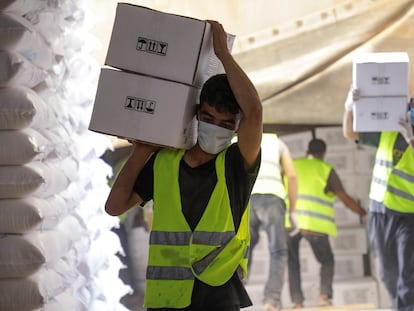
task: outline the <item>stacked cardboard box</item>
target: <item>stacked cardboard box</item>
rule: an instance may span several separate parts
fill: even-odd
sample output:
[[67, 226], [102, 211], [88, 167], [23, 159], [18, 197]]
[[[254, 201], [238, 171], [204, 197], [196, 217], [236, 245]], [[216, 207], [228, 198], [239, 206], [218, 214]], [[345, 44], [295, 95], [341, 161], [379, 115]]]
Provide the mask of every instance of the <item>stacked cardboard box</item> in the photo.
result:
[[[102, 68], [92, 116], [88, 129], [124, 138], [144, 141], [173, 148], [190, 148], [196, 142], [196, 127], [195, 110], [201, 85], [212, 75], [225, 72], [214, 52], [212, 34], [209, 23], [196, 19], [162, 12], [143, 7], [125, 3], [118, 3], [114, 24], [105, 63], [114, 68]], [[228, 46], [230, 51], [234, 41], [234, 36], [228, 34]]]
[[381, 53], [363, 53], [359, 54], [354, 58], [353, 67], [353, 87], [359, 89], [362, 97], [358, 101], [353, 108], [354, 118], [354, 122], [353, 126], [355, 131], [362, 132], [399, 131], [402, 127], [398, 124], [399, 118], [404, 118], [407, 110], [407, 100], [409, 80], [409, 61], [408, 54], [404, 52], [386, 52]]

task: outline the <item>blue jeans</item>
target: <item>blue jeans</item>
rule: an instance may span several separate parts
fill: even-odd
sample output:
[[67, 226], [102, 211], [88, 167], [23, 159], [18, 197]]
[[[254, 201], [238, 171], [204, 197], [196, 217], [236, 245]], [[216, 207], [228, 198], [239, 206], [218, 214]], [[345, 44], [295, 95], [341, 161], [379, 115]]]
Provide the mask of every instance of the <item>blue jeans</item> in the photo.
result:
[[330, 244], [328, 235], [322, 235], [304, 234], [300, 233], [292, 237], [288, 236], [287, 240], [288, 250], [288, 269], [290, 294], [292, 302], [296, 304], [303, 304], [304, 298], [301, 286], [300, 264], [299, 243], [303, 236], [309, 243], [317, 261], [321, 264], [320, 275], [320, 294], [327, 294], [329, 298], [332, 298], [332, 286], [334, 271], [334, 256]]
[[268, 194], [253, 194], [251, 198], [250, 231], [251, 239], [248, 266], [248, 271], [250, 271], [250, 267], [252, 263], [252, 256], [253, 250], [259, 239], [259, 232], [261, 229], [266, 232], [268, 240], [268, 246], [270, 257], [269, 275], [264, 290], [264, 297], [263, 302], [270, 302], [276, 305], [281, 305], [281, 292], [283, 285], [287, 255], [286, 237], [285, 228], [285, 213], [286, 209], [285, 202], [280, 198], [274, 195]]
[[414, 216], [408, 216], [387, 214], [370, 212], [368, 226], [370, 242], [375, 254], [379, 260], [379, 275], [391, 297], [395, 309], [401, 311], [414, 311], [414, 252], [413, 248], [414, 242]]

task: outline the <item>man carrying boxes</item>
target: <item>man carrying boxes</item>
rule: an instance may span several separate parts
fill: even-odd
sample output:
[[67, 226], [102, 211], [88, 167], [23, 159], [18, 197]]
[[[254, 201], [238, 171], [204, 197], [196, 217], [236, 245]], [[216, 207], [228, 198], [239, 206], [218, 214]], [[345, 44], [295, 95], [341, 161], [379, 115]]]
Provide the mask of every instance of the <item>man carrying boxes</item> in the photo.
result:
[[[225, 74], [214, 75], [203, 84], [196, 112], [198, 123], [196, 143], [188, 149], [164, 148], [148, 143], [136, 141], [129, 157], [114, 183], [104, 209], [111, 215], [119, 215], [138, 204], [150, 200], [154, 202], [144, 305], [150, 310], [238, 310], [242, 307], [251, 306], [251, 301], [240, 279], [246, 274], [249, 240], [249, 199], [260, 165], [260, 147], [262, 131], [262, 106], [255, 88], [229, 52], [226, 32], [217, 21], [209, 21], [208, 26], [212, 29], [214, 51], [224, 68]], [[238, 139], [236, 143], [229, 144], [236, 131]], [[165, 124], [157, 124], [161, 129]]]
[[[381, 85], [377, 86], [377, 91], [380, 96], [388, 96], [381, 92], [390, 91], [389, 85], [399, 80], [392, 94], [395, 98], [400, 97], [404, 99], [402, 116], [399, 121], [392, 122], [392, 128], [378, 124], [367, 131], [355, 124], [358, 107], [364, 106], [364, 96], [369, 93], [369, 87], [362, 86], [354, 80], [355, 87], [350, 90], [345, 105], [343, 124], [344, 136], [361, 144], [373, 145], [377, 147], [377, 151], [369, 197], [370, 197], [368, 227], [370, 241], [379, 260], [379, 274], [389, 293], [396, 310], [414, 310], [414, 252], [413, 248], [414, 234], [414, 138], [413, 134], [414, 124], [414, 97], [409, 101], [407, 113], [408, 64], [401, 69], [383, 71], [381, 77], [388, 77], [386, 81], [382, 80]], [[397, 100], [395, 104], [392, 100], [387, 107], [387, 111], [392, 115], [394, 107], [398, 110], [400, 105]], [[382, 54], [378, 55], [372, 54], [374, 61], [379, 56], [390, 56]], [[403, 88], [399, 95], [394, 91], [399, 89], [403, 84]], [[397, 69], [389, 63], [389, 69]], [[357, 78], [360, 72], [354, 72]]]
[[[211, 76], [224, 72], [224, 68], [214, 52], [210, 23], [192, 18], [170, 14], [126, 3], [118, 3], [113, 29], [105, 62], [105, 64], [114, 68], [102, 68], [89, 129], [95, 131], [124, 138], [149, 142], [162, 146], [190, 149], [195, 143], [197, 124], [195, 117], [195, 110], [201, 86]], [[235, 37], [227, 34], [227, 46], [230, 51]]]

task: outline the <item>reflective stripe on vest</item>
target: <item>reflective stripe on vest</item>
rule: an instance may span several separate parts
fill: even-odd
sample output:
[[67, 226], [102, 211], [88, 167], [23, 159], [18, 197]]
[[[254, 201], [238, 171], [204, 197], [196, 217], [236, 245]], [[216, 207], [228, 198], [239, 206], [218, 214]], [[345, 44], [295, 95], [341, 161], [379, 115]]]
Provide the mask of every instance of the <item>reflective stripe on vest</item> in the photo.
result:
[[[401, 158], [391, 171], [388, 177], [386, 191], [384, 195], [384, 204], [387, 209], [401, 213], [408, 214], [414, 214], [414, 153], [411, 147], [409, 145], [404, 152]], [[398, 133], [391, 132], [383, 132], [381, 136], [380, 147], [389, 147], [394, 145]], [[388, 142], [381, 144], [381, 140], [385, 140]]]
[[237, 235], [235, 231], [225, 177], [225, 151], [218, 155], [215, 163], [217, 178], [217, 183], [213, 191], [208, 204], [193, 233], [182, 212], [179, 184], [178, 185], [179, 167], [184, 151], [162, 149], [158, 154], [154, 164], [154, 214], [150, 239], [145, 297], [144, 304], [147, 308], [183, 308], [190, 305], [195, 274], [201, 281], [213, 286], [221, 285], [228, 281], [240, 266], [245, 270], [247, 266], [247, 251], [249, 242], [248, 223], [248, 215], [249, 207], [244, 211]]
[[[311, 158], [301, 158], [293, 160], [298, 180], [298, 195], [296, 203], [296, 214], [299, 228], [302, 229], [330, 235], [335, 237], [337, 232], [334, 217], [334, 213], [333, 204], [336, 196], [332, 193], [325, 193], [324, 190], [327, 184], [329, 175], [333, 166], [319, 159]], [[288, 213], [286, 213], [286, 227], [290, 227]]]
[[389, 175], [391, 172], [393, 165], [393, 156], [392, 152], [394, 143], [396, 138], [396, 134], [393, 138], [388, 136], [385, 140], [383, 134], [387, 132], [383, 132], [381, 135], [380, 142], [376, 155], [376, 158], [373, 170], [373, 174], [370, 189], [369, 198], [377, 202], [383, 202]]
[[273, 194], [283, 199], [286, 197], [286, 191], [283, 182], [281, 171], [280, 162], [279, 163], [280, 155], [280, 151], [278, 139], [276, 134], [265, 133], [262, 135], [261, 152], [261, 157], [262, 159], [260, 168], [259, 173], [253, 188], [252, 194], [258, 193], [267, 194]]

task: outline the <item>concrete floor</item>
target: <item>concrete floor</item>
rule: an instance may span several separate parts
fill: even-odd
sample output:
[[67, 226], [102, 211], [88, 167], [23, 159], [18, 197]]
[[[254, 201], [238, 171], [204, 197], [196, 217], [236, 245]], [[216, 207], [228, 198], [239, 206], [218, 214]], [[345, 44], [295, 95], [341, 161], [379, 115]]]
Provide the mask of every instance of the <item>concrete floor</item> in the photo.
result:
[[[366, 304], [367, 305], [357, 304], [355, 305], [334, 306], [322, 307], [309, 307], [300, 309], [300, 310], [305, 311], [326, 311], [330, 310], [345, 311], [378, 311], [393, 311], [390, 309], [379, 309], [372, 305]], [[266, 311], [263, 306], [258, 305], [260, 306], [254, 306], [242, 309], [244, 311]], [[282, 311], [298, 310], [299, 309], [283, 308]]]

